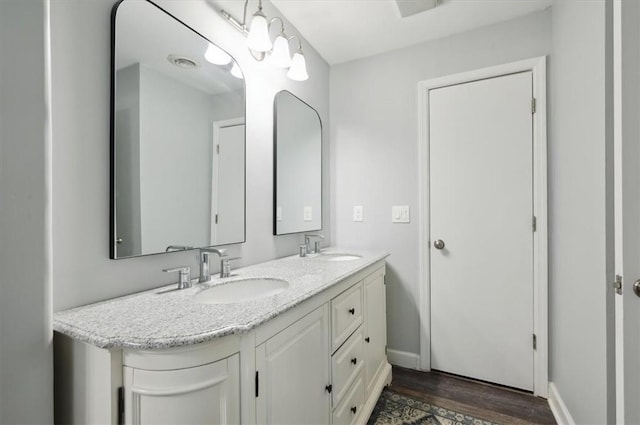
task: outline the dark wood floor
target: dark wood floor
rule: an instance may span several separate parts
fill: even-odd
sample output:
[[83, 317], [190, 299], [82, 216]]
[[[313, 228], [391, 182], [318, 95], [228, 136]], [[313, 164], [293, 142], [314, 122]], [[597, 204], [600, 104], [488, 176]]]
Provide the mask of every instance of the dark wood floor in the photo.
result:
[[459, 377], [439, 372], [422, 372], [394, 366], [391, 388], [397, 392], [420, 399], [435, 405], [496, 423], [507, 425], [557, 424], [553, 416], [546, 400], [525, 392]]

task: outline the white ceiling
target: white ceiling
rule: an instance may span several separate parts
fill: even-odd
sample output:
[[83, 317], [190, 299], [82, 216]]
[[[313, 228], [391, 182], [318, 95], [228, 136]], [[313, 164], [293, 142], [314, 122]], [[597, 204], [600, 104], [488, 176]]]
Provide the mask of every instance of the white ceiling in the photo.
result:
[[[272, 2], [303, 36], [320, 54], [331, 65], [385, 52], [508, 20], [547, 8], [552, 4], [552, 0], [440, 0], [435, 8], [402, 18], [395, 0], [272, 0]], [[416, 4], [410, 6], [419, 8], [421, 2], [427, 3], [431, 0], [397, 0]]]

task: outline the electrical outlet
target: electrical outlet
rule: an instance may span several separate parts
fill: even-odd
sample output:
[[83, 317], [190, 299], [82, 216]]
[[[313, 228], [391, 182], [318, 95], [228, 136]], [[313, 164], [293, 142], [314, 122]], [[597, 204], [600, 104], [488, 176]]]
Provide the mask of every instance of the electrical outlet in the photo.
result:
[[353, 221], [356, 222], [362, 222], [363, 220], [363, 206], [354, 206], [353, 209]]
[[409, 206], [392, 206], [392, 223], [410, 223], [410, 217]]
[[312, 215], [312, 207], [310, 206], [306, 206], [305, 205], [303, 214], [304, 218], [304, 222], [308, 222], [313, 220]]

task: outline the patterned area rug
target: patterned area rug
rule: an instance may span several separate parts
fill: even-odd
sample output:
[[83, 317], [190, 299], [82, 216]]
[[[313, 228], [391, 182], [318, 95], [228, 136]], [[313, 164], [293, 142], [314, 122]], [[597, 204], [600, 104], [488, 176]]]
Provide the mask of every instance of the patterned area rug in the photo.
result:
[[441, 407], [413, 398], [408, 397], [397, 393], [386, 387], [382, 393], [376, 405], [368, 422], [368, 425], [500, 425], [492, 422], [480, 419], [448, 409]]

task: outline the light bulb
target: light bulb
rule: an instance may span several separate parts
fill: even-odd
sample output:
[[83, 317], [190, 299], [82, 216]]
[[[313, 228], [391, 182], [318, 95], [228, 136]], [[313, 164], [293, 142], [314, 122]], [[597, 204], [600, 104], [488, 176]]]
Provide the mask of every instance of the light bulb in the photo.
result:
[[306, 62], [304, 56], [301, 51], [295, 53], [292, 59], [292, 63], [287, 75], [290, 79], [297, 81], [306, 81], [309, 77], [306, 67]]
[[257, 52], [266, 52], [271, 50], [272, 44], [270, 38], [269, 39], [268, 24], [265, 16], [259, 9], [254, 15], [251, 24], [249, 33], [247, 37], [247, 44], [250, 49]]
[[243, 75], [242, 72], [236, 62], [235, 61], [230, 72], [232, 76], [233, 76], [239, 79], [243, 79]]
[[272, 65], [281, 68], [287, 68], [291, 66], [291, 59], [289, 47], [289, 42], [283, 32], [281, 34], [277, 36], [274, 42], [273, 49], [270, 55], [269, 60]]
[[213, 64], [223, 66], [221, 65], [226, 65], [230, 63], [232, 59], [231, 56], [218, 47], [211, 43], [210, 42], [204, 56], [207, 61]]

